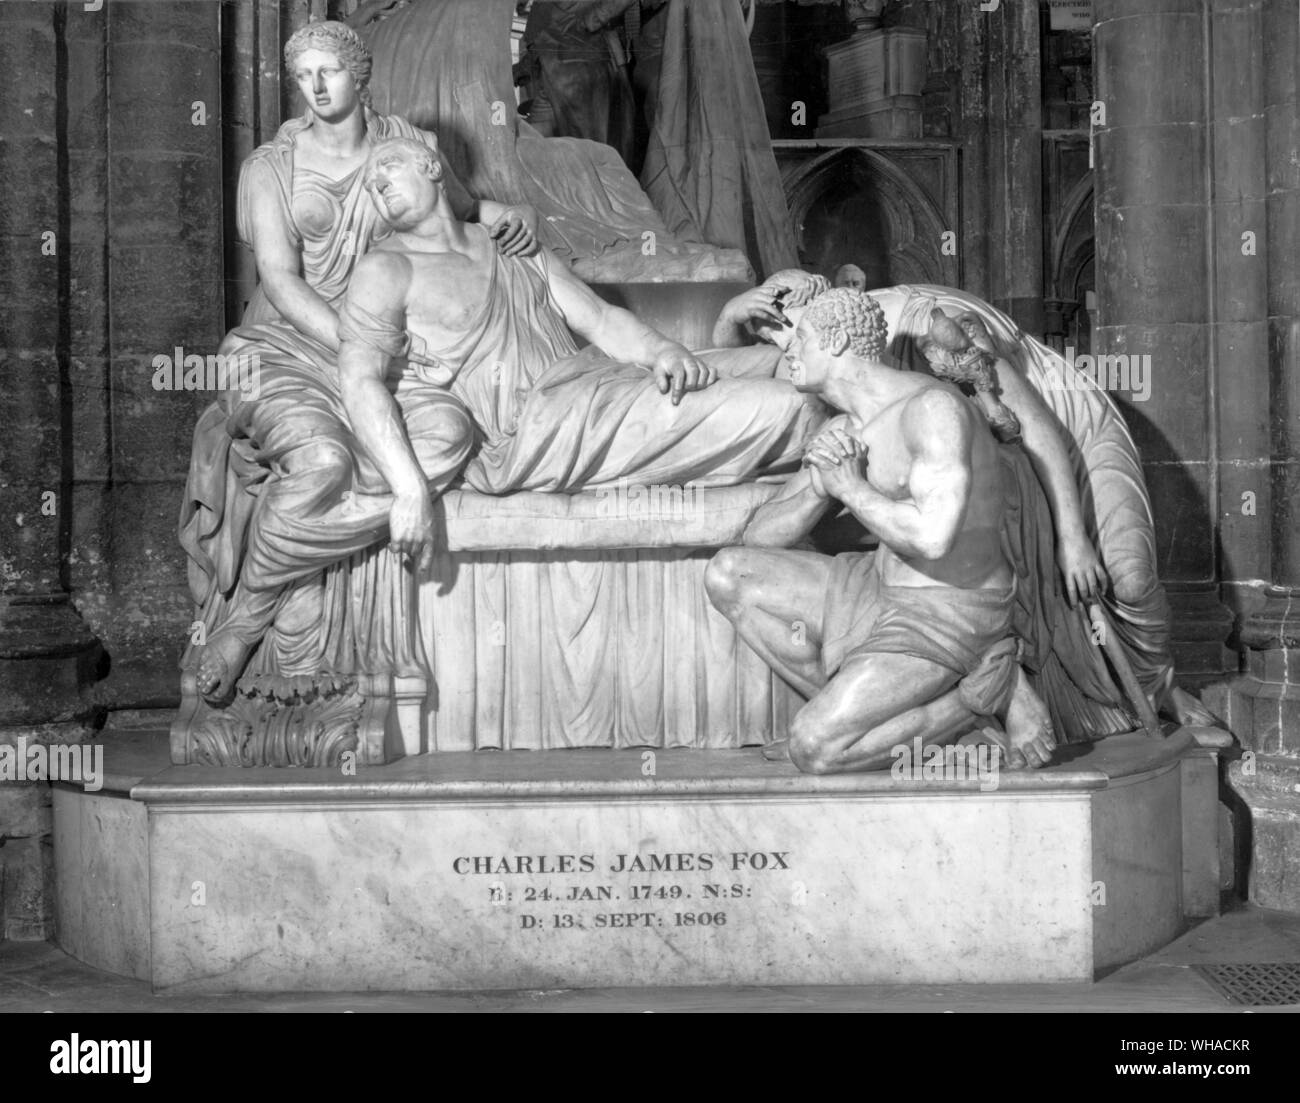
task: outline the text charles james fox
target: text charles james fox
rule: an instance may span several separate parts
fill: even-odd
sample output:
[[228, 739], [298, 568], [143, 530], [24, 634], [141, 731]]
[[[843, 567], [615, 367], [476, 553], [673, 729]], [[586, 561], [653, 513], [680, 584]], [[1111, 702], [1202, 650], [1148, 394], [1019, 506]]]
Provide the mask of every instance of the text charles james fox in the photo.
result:
[[743, 851], [721, 854], [688, 852], [616, 854], [606, 861], [592, 854], [457, 856], [451, 865], [456, 874], [507, 875], [537, 875], [606, 872], [610, 873], [665, 872], [708, 872], [716, 868], [734, 870], [749, 869], [758, 871], [789, 869], [790, 851]]

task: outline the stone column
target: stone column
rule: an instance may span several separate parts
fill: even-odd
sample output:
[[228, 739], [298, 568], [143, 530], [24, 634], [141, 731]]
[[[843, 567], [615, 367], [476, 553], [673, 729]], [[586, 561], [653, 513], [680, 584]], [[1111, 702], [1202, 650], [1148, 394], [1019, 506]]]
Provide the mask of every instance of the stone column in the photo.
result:
[[[1257, 397], [1263, 405], [1251, 427], [1263, 439], [1272, 474], [1268, 483], [1258, 471], [1258, 537], [1263, 550], [1247, 566], [1263, 563], [1265, 569], [1243, 571], [1229, 579], [1245, 614], [1240, 631], [1245, 673], [1220, 687], [1217, 703], [1246, 752], [1230, 769], [1231, 784], [1250, 809], [1252, 834], [1250, 899], [1264, 906], [1300, 912], [1300, 294], [1295, 245], [1300, 239], [1300, 101], [1297, 91], [1297, 58], [1300, 54], [1300, 4], [1295, 0], [1257, 0], [1250, 8], [1260, 44], [1251, 56], [1263, 62], [1246, 70], [1255, 74], [1256, 99], [1246, 120], [1255, 139], [1256, 184], [1247, 227], [1258, 235], [1250, 286], [1264, 288], [1250, 331], [1249, 361], [1241, 375], [1225, 376], [1224, 386]], [[1225, 496], [1225, 513], [1239, 507]]]
[[[1093, 352], [1126, 360], [1098, 360], [1098, 371], [1106, 370], [1139, 447], [1155, 512], [1159, 574], [1169, 590], [1174, 611], [1173, 652], [1183, 674], [1215, 674], [1224, 671], [1223, 641], [1231, 627], [1230, 613], [1218, 602], [1219, 558], [1215, 537], [1219, 494], [1217, 397], [1219, 388], [1215, 324], [1220, 312], [1215, 256], [1212, 163], [1207, 122], [1211, 111], [1209, 27], [1206, 0], [1096, 0], [1094, 38], [1096, 93], [1105, 111], [1104, 123], [1095, 127], [1097, 325]], [[1149, 399], [1138, 400], [1149, 384]]]
[[172, 356], [178, 345], [185, 353], [214, 354], [224, 331], [219, 5], [213, 0], [171, 4], [137, 0], [111, 0], [105, 5], [108, 83], [106, 204], [108, 260], [106, 277], [110, 365], [105, 400], [107, 468], [78, 475], [104, 478], [100, 555], [105, 567], [76, 599], [113, 658], [111, 669], [100, 697], [114, 709], [174, 708], [179, 699], [178, 660], [193, 613], [176, 528], [197, 415], [214, 398], [209, 392], [154, 390], [154, 357]]
[[[98, 656], [98, 643], [69, 603], [66, 580], [71, 498], [66, 394], [70, 385], [68, 311], [73, 275], [69, 262], [71, 211], [64, 183], [67, 166], [62, 142], [67, 123], [64, 87], [69, 61], [62, 33], [63, 4], [0, 4], [0, 189], [7, 198], [0, 206], [0, 298], [6, 314], [0, 358], [0, 390], [5, 402], [5, 429], [0, 435], [0, 744], [25, 749], [21, 742], [80, 742], [95, 730], [99, 717], [89, 693]], [[41, 786], [0, 787], [0, 937], [42, 939], [51, 934], [48, 791]]]
[[989, 122], [988, 201], [985, 209], [989, 212], [989, 271], [993, 304], [1011, 316], [1027, 332], [1038, 335], [1045, 330], [1043, 259], [1043, 129], [1039, 16], [1036, 4], [1002, 3], [996, 12], [981, 13], [977, 4], [974, 14], [990, 21], [989, 51], [993, 58], [986, 95], [986, 109]]
[[948, 107], [929, 93], [929, 123], [940, 123], [949, 115], [961, 152], [962, 219], [959, 230], [960, 285], [1006, 312], [1030, 333], [1042, 334], [1045, 323], [1043, 302], [1042, 120], [1039, 21], [1037, 5], [1002, 3], [995, 11], [982, 11], [979, 4], [925, 4], [925, 12], [911, 7], [915, 17], [927, 16], [932, 37], [930, 66], [947, 84]]

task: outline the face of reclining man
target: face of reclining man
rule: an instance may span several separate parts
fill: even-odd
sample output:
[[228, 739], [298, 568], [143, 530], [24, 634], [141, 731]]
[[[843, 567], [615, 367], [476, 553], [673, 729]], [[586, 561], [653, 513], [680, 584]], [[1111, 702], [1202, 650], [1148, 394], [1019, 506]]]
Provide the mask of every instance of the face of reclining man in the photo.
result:
[[441, 164], [435, 160], [430, 174], [412, 154], [399, 148], [390, 148], [370, 164], [366, 186], [382, 217], [395, 231], [412, 231], [436, 211], [442, 192], [438, 179], [441, 175]]
[[491, 243], [463, 234], [463, 225], [458, 222], [440, 182], [443, 166], [436, 160], [428, 167], [410, 151], [397, 147], [384, 150], [369, 165], [366, 186], [382, 218], [397, 232], [406, 235], [402, 242], [390, 237], [376, 247], [378, 251], [399, 250], [407, 256], [413, 267], [412, 291], [405, 306], [405, 324], [410, 332], [432, 342], [453, 334], [476, 312], [489, 288]]

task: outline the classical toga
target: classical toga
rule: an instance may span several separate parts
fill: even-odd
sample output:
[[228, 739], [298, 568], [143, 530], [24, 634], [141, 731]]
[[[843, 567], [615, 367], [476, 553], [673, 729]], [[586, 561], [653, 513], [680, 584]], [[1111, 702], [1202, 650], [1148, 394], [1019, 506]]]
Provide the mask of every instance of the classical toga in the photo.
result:
[[787, 381], [770, 378], [772, 358], [761, 349], [714, 350], [700, 354], [722, 377], [709, 388], [685, 394], [677, 407], [658, 391], [646, 367], [616, 361], [592, 346], [579, 351], [550, 290], [545, 267], [556, 262], [544, 252], [528, 259], [493, 255], [489, 289], [479, 309], [455, 340], [439, 348], [421, 348], [421, 363], [399, 360], [409, 336], [346, 302], [341, 313], [341, 335], [397, 356], [389, 382], [400, 404], [404, 385], [442, 388], [463, 406], [474, 423], [476, 440], [463, 476], [465, 486], [494, 496], [523, 490], [569, 492], [611, 485], [625, 479], [643, 485], [728, 486], [761, 475], [793, 472], [799, 463], [803, 442], [822, 417], [820, 404], [801, 395]]

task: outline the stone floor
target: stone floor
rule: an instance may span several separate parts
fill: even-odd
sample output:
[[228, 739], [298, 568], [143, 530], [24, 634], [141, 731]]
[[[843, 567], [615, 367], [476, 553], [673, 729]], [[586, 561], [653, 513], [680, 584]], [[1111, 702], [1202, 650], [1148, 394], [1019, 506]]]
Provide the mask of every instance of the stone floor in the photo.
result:
[[[1243, 1010], [1228, 1003], [1190, 966], [1249, 962], [1300, 963], [1300, 916], [1244, 907], [1200, 924], [1161, 952], [1112, 972], [1092, 984], [860, 987], [561, 990], [469, 994], [409, 993], [263, 994], [167, 997], [153, 995], [146, 983], [119, 978], [84, 966], [48, 943], [0, 943], [0, 1013], [7, 1012], [449, 1012], [798, 1012], [859, 1011], [1212, 1012]], [[1300, 1010], [1292, 1008], [1254, 1008], [1255, 1012]]]

